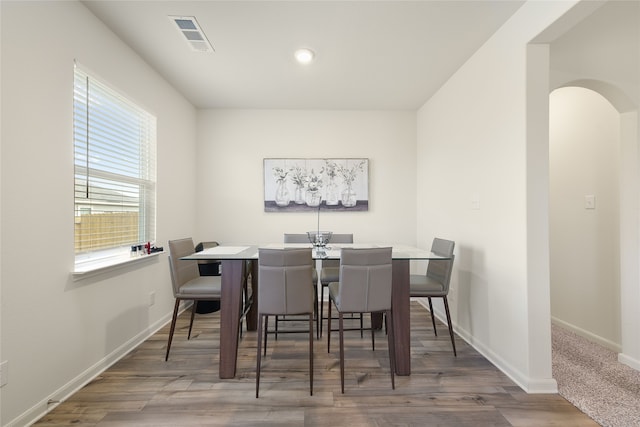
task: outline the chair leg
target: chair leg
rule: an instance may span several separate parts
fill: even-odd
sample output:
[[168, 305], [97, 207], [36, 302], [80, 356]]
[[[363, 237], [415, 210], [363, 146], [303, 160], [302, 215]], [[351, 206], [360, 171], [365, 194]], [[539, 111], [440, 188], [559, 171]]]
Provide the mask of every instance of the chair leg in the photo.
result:
[[[269, 316], [267, 315], [265, 315], [264, 330], [264, 354], [266, 357], [268, 333], [267, 335]], [[260, 334], [262, 333], [262, 329], [259, 329], [258, 332]]]
[[432, 303], [431, 297], [428, 297], [429, 309], [431, 317], [433, 327], [435, 336], [437, 336], [437, 331], [436, 326], [434, 313]]
[[443, 295], [443, 298], [445, 309], [447, 320], [449, 332], [451, 339], [454, 355], [457, 358], [457, 354], [455, 344], [454, 335], [448, 303], [447, 297]]
[[343, 320], [343, 316], [342, 312], [339, 312], [339, 330], [340, 352], [340, 363], [341, 385], [341, 391], [344, 395], [344, 341]]
[[391, 309], [385, 312], [385, 325], [388, 332], [388, 342], [389, 356], [391, 377], [392, 387], [395, 391], [395, 372], [396, 368], [395, 357], [395, 345], [393, 331], [393, 321]]
[[196, 300], [194, 300], [192, 306], [191, 316], [190, 320], [190, 324], [189, 328], [188, 335], [187, 339], [189, 340], [191, 335], [194, 318], [197, 308], [198, 301]]
[[[322, 336], [323, 332], [322, 320], [324, 319], [323, 315], [324, 311], [323, 303], [324, 299], [324, 293], [325, 287], [322, 283], [321, 285], [321, 289], [319, 305], [320, 307], [320, 322], [319, 320], [320, 326], [320, 336]], [[328, 301], [329, 306], [330, 305], [330, 301]]]
[[[372, 349], [372, 351], [375, 351], [375, 338], [373, 325], [372, 324], [371, 331]], [[363, 313], [360, 313], [361, 319], [361, 336], [362, 338], [363, 328], [363, 321], [362, 319]], [[373, 316], [373, 313], [370, 313], [370, 316]]]
[[259, 392], [260, 371], [261, 363], [261, 355], [262, 337], [263, 319], [263, 315], [259, 314], [258, 324], [257, 343], [257, 353], [256, 376], [256, 398], [258, 398]]
[[332, 317], [331, 310], [331, 299], [329, 296], [328, 301], [328, 310], [327, 331], [327, 345], [328, 353], [330, 353], [330, 349], [331, 331], [331, 315]]
[[321, 333], [321, 320], [322, 320], [319, 316], [319, 302], [318, 298], [317, 285], [314, 288], [314, 299], [315, 301], [314, 314], [316, 321], [316, 335], [318, 340], [320, 339]]
[[[364, 317], [363, 313], [360, 313], [360, 330], [361, 338], [363, 338], [363, 334], [364, 326], [363, 317]], [[372, 330], [372, 335], [373, 333], [373, 328]], [[373, 335], [372, 336], [373, 338]]]
[[177, 315], [179, 307], [180, 299], [176, 299], [170, 329], [168, 340], [166, 353], [165, 357], [165, 361], [169, 360], [168, 359], [169, 354], [171, 346], [173, 335], [175, 330], [175, 326], [177, 318]]
[[310, 395], [313, 396], [313, 345], [314, 337], [313, 333], [314, 325], [314, 315], [310, 313], [309, 318], [309, 363], [310, 385]]

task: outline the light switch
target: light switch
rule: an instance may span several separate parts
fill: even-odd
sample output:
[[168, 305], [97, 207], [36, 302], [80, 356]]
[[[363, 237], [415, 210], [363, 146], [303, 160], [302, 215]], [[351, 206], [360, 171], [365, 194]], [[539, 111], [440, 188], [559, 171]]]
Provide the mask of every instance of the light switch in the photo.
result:
[[480, 196], [478, 193], [474, 193], [471, 197], [471, 209], [474, 210], [479, 210], [480, 208]]
[[585, 209], [595, 209], [595, 196], [593, 195], [585, 195]]

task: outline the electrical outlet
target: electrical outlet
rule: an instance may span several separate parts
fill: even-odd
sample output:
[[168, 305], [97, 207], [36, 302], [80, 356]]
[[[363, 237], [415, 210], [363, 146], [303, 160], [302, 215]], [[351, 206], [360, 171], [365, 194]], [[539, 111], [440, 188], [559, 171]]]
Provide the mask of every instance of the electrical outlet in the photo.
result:
[[149, 293], [149, 306], [153, 306], [155, 303], [155, 291], [153, 291]]
[[8, 361], [4, 361], [0, 363], [0, 387], [2, 387], [6, 385], [8, 381]]

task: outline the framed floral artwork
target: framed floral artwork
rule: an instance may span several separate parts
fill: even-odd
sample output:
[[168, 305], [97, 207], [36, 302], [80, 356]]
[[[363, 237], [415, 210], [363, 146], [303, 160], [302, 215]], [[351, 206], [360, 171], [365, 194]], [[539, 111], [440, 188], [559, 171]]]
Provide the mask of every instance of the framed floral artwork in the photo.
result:
[[368, 191], [368, 178], [369, 172], [368, 158], [269, 158], [264, 160], [264, 206], [265, 212], [289, 212], [314, 210], [356, 211], [368, 211], [369, 196]]

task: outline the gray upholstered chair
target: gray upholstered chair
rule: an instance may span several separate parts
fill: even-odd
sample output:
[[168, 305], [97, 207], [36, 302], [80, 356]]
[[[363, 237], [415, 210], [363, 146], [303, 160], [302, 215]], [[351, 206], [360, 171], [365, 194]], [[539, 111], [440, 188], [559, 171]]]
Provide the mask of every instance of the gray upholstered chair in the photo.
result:
[[[315, 289], [314, 298], [314, 319], [316, 322], [316, 331], [317, 337], [319, 340], [321, 333], [321, 321], [318, 315], [318, 308], [319, 304], [317, 290], [318, 276], [317, 271], [314, 266], [312, 273], [313, 281], [314, 291]], [[308, 235], [305, 233], [285, 233], [283, 243], [301, 244], [311, 244]], [[275, 327], [276, 335], [277, 339], [278, 322], [282, 320], [278, 317], [276, 317]]]
[[[323, 305], [325, 290], [330, 283], [339, 281], [339, 270], [340, 260], [330, 260], [326, 259], [322, 261], [322, 266], [320, 274], [321, 290], [320, 305], [320, 336], [322, 335], [323, 329], [322, 322], [325, 318]], [[333, 234], [328, 244], [346, 244], [353, 243], [353, 234]], [[363, 325], [362, 316], [360, 316], [360, 328], [362, 331]]]
[[220, 276], [200, 276], [197, 261], [185, 260], [179, 258], [195, 253], [195, 247], [191, 238], [183, 238], [185, 239], [169, 240], [169, 261], [172, 285], [175, 302], [168, 340], [165, 361], [168, 360], [170, 350], [179, 308], [180, 301], [185, 300], [192, 300], [193, 304], [189, 329], [188, 338], [190, 338], [194, 317], [198, 301], [220, 301], [221, 295], [221, 280]]
[[455, 255], [453, 254], [455, 242], [448, 240], [438, 238], [434, 238], [431, 249], [432, 252], [438, 255], [450, 257], [450, 259], [444, 260], [430, 260], [427, 269], [426, 274], [419, 275], [415, 274], [410, 274], [410, 297], [426, 297], [428, 300], [431, 317], [435, 335], [437, 336], [437, 332], [435, 319], [431, 298], [442, 298], [444, 305], [450, 337], [454, 354], [457, 358], [454, 335], [447, 297], [450, 286], [450, 282]]
[[260, 248], [258, 255], [258, 323], [257, 346], [256, 385], [256, 399], [259, 394], [259, 389], [263, 332], [266, 347], [267, 327], [265, 320], [271, 315], [300, 315], [307, 314], [309, 321], [309, 356], [310, 394], [313, 395], [313, 354], [314, 288], [312, 279], [313, 261], [311, 248], [279, 249], [272, 249]]
[[333, 302], [338, 312], [339, 324], [340, 350], [341, 389], [344, 394], [344, 338], [343, 313], [384, 313], [387, 324], [388, 345], [392, 388], [395, 389], [395, 353], [393, 331], [393, 320], [391, 300], [392, 290], [392, 247], [383, 248], [343, 248], [341, 252], [339, 282], [333, 282], [329, 284], [328, 329], [328, 351], [330, 351], [331, 329], [331, 302]]

